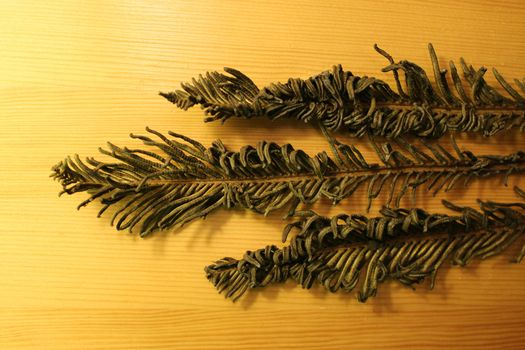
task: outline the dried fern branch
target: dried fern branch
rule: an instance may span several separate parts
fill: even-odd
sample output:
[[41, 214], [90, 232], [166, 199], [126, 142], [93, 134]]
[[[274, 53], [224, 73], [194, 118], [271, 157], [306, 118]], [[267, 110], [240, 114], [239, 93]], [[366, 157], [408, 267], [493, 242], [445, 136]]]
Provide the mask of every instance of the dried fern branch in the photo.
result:
[[[379, 283], [389, 279], [411, 286], [429, 277], [432, 290], [439, 267], [448, 259], [454, 264], [464, 266], [476, 257], [482, 259], [499, 254], [525, 232], [525, 205], [521, 203], [504, 204], [489, 202], [480, 202], [480, 210], [458, 207], [444, 201], [445, 206], [461, 213], [455, 216], [428, 213], [420, 209], [383, 209], [382, 216], [369, 219], [360, 215], [339, 215], [329, 219], [308, 211], [300, 221], [286, 227], [283, 238], [287, 236], [291, 228], [298, 228], [299, 232], [291, 241], [289, 245], [281, 249], [271, 246], [254, 251], [247, 251], [242, 259], [224, 258], [205, 268], [207, 277], [221, 293], [235, 301], [251, 288], [263, 287], [271, 283], [293, 279], [304, 288], [309, 288], [317, 282], [333, 293], [341, 290], [348, 292], [358, 288], [358, 300], [363, 302], [376, 294]], [[525, 254], [525, 244], [515, 261], [520, 262]]]
[[[182, 90], [160, 94], [178, 107], [185, 110], [197, 104], [201, 106], [209, 116], [204, 121], [225, 120], [231, 117], [249, 118], [263, 116], [272, 120], [280, 118], [292, 118], [308, 122], [320, 122], [329, 130], [343, 130], [354, 136], [361, 136], [366, 134], [393, 138], [408, 134], [424, 137], [439, 137], [449, 130], [479, 132], [487, 136], [512, 128], [525, 129], [525, 80], [515, 80], [516, 88], [511, 86], [495, 68], [493, 72], [499, 84], [509, 95], [505, 97], [483, 79], [487, 69], [483, 67], [476, 69], [461, 60], [463, 80], [453, 62], [449, 61], [450, 73], [440, 67], [433, 46], [429, 44], [430, 57], [432, 62], [435, 87], [431, 83], [424, 70], [414, 63], [407, 61], [394, 62], [393, 57], [375, 45], [375, 50], [388, 59], [390, 63], [382, 72], [392, 71], [397, 85], [397, 93], [381, 80], [368, 76], [358, 77], [339, 66], [307, 79], [291, 78], [285, 83], [274, 83], [260, 90], [246, 75], [232, 68], [225, 68], [226, 73], [210, 72], [182, 85]], [[405, 76], [405, 89], [401, 84], [398, 71], [403, 71]], [[463, 84], [469, 85], [468, 91]]]
[[109, 150], [100, 149], [102, 153], [115, 158], [115, 162], [106, 163], [88, 157], [85, 163], [76, 156], [67, 158], [53, 167], [53, 177], [63, 185], [63, 193], [89, 192], [90, 197], [79, 205], [79, 209], [98, 198], [103, 205], [99, 216], [109, 207], [119, 203], [111, 221], [120, 230], [133, 228], [138, 225], [142, 236], [159, 229], [167, 229], [207, 215], [220, 207], [236, 207], [249, 209], [264, 214], [287, 206], [291, 215], [300, 203], [310, 204], [325, 196], [335, 204], [350, 196], [361, 186], [367, 186], [369, 203], [384, 190], [390, 193], [387, 203], [398, 206], [401, 198], [410, 190], [415, 193], [416, 188], [426, 184], [429, 191], [449, 190], [459, 183], [466, 185], [473, 178], [500, 174], [505, 176], [525, 170], [525, 153], [519, 152], [507, 156], [475, 155], [467, 151], [460, 151], [453, 140], [455, 154], [451, 154], [438, 145], [427, 145], [424, 151], [399, 140], [395, 150], [391, 144], [374, 145], [382, 164], [369, 163], [354, 146], [341, 143], [329, 137], [329, 144], [334, 153], [333, 158], [322, 152], [312, 157], [288, 144], [281, 145], [263, 141], [254, 146], [245, 146], [238, 152], [229, 151], [220, 141], [215, 141], [209, 149], [187, 137], [171, 132], [171, 139], [153, 130], [146, 129], [158, 138], [130, 135], [143, 141], [145, 145], [155, 147], [155, 151], [139, 149], [121, 148], [109, 143]]

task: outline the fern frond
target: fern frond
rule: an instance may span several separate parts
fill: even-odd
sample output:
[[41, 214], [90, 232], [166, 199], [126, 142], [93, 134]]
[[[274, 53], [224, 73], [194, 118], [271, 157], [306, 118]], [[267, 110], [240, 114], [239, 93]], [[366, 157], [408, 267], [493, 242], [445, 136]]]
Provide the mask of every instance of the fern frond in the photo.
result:
[[171, 132], [169, 138], [156, 131], [146, 129], [157, 138], [130, 135], [143, 141], [145, 145], [155, 147], [155, 151], [118, 147], [108, 142], [109, 149], [101, 152], [114, 158], [115, 162], [106, 163], [88, 157], [84, 163], [77, 156], [68, 158], [54, 166], [52, 176], [61, 183], [64, 193], [88, 192], [91, 196], [79, 205], [79, 209], [98, 198], [103, 205], [98, 216], [108, 208], [117, 204], [121, 205], [114, 213], [111, 222], [120, 230], [139, 227], [142, 236], [159, 229], [167, 229], [207, 215], [220, 207], [230, 208], [235, 207], [244, 208], [265, 214], [287, 206], [290, 216], [299, 204], [310, 204], [322, 197], [328, 198], [335, 204], [353, 194], [358, 187], [367, 186], [369, 203], [383, 191], [389, 191], [390, 197], [387, 204], [397, 206], [404, 195], [426, 184], [434, 194], [441, 190], [448, 190], [460, 183], [467, 185], [470, 179], [500, 174], [505, 176], [525, 170], [525, 153], [519, 152], [506, 156], [475, 155], [470, 152], [460, 150], [453, 140], [455, 154], [451, 154], [441, 147], [428, 145], [424, 151], [400, 140], [395, 148], [392, 144], [374, 145], [382, 164], [369, 163], [356, 147], [328, 138], [335, 157], [330, 157], [324, 151], [312, 157], [289, 144], [279, 145], [275, 143], [263, 141], [254, 146], [246, 146], [237, 152], [230, 151], [218, 140], [208, 148], [190, 138]]
[[[441, 265], [448, 260], [456, 265], [465, 266], [474, 258], [484, 259], [502, 252], [525, 232], [525, 205], [521, 203], [480, 203], [480, 210], [458, 207], [444, 201], [445, 206], [461, 212], [457, 215], [432, 214], [420, 209], [384, 209], [381, 217], [369, 218], [359, 215], [340, 215], [330, 218], [319, 216], [312, 212], [306, 212], [301, 220], [285, 227], [284, 238], [292, 228], [298, 228], [299, 232], [284, 249], [271, 246], [254, 251], [247, 251], [242, 259], [224, 258], [205, 268], [206, 275], [220, 293], [235, 300], [252, 288], [263, 287], [271, 283], [284, 281], [290, 278], [307, 289], [317, 282], [333, 293], [339, 290], [349, 292], [358, 289], [358, 300], [362, 302], [375, 295], [380, 283], [389, 279], [411, 286], [430, 278], [430, 289], [434, 286], [436, 275]], [[525, 254], [525, 244], [515, 261], [520, 262]]]
[[[182, 90], [160, 94], [168, 100], [185, 110], [199, 103], [208, 116], [205, 121], [226, 120], [232, 117], [248, 118], [263, 116], [272, 120], [282, 118], [293, 118], [306, 122], [320, 122], [329, 130], [341, 130], [358, 137], [366, 134], [394, 138], [408, 134], [431, 138], [439, 137], [448, 131], [473, 131], [488, 136], [512, 128], [525, 129], [525, 80], [515, 80], [515, 88], [494, 68], [493, 73], [501, 88], [509, 95], [504, 97], [485, 81], [484, 76], [487, 69], [483, 67], [476, 69], [461, 59], [462, 80], [453, 61], [449, 62], [450, 73], [440, 67], [433, 47], [429, 43], [429, 49], [435, 83], [435, 88], [424, 70], [414, 63], [405, 60], [396, 63], [388, 53], [375, 46], [376, 51], [388, 59], [390, 63], [382, 72], [393, 72], [397, 88], [397, 93], [385, 82], [373, 77], [360, 77], [344, 70], [340, 64], [329, 70], [307, 79], [291, 78], [285, 83], [274, 83], [259, 90], [252, 80], [237, 70], [225, 67], [226, 74], [212, 72], [194, 79], [191, 83], [182, 84]], [[405, 76], [405, 88], [401, 84], [398, 71], [402, 71]], [[463, 86], [468, 84], [470, 92]]]

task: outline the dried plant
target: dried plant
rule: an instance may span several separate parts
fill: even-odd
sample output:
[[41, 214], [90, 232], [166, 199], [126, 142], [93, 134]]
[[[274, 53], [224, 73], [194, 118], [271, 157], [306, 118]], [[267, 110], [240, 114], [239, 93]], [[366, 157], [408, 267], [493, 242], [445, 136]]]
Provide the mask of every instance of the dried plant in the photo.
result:
[[[434, 48], [429, 43], [429, 49], [435, 83], [434, 88], [424, 70], [414, 63], [407, 61], [395, 62], [389, 54], [375, 46], [376, 51], [388, 59], [390, 63], [382, 72], [392, 71], [396, 82], [397, 93], [386, 83], [373, 77], [357, 76], [339, 66], [307, 79], [291, 78], [285, 83], [274, 83], [262, 89], [258, 88], [250, 78], [235, 69], [225, 68], [226, 73], [210, 72], [182, 85], [182, 90], [160, 94], [183, 110], [200, 104], [208, 116], [204, 121], [225, 120], [231, 117], [249, 118], [263, 116], [272, 120], [282, 118], [292, 118], [308, 122], [321, 122], [328, 130], [342, 130], [354, 136], [361, 136], [366, 134], [393, 138], [408, 134], [424, 137], [439, 137], [449, 130], [479, 132], [486, 136], [492, 135], [502, 130], [516, 128], [525, 129], [525, 80], [514, 80], [518, 90], [514, 88], [493, 68], [493, 72], [501, 88], [509, 94], [505, 97], [483, 79], [487, 69], [483, 67], [476, 69], [466, 64], [464, 60], [460, 61], [464, 79], [461, 78], [453, 62], [449, 61], [450, 75], [446, 69], [441, 69]], [[398, 71], [405, 72], [405, 89], [400, 81]]]
[[288, 206], [290, 216], [299, 204], [310, 204], [323, 197], [330, 199], [334, 204], [352, 195], [358, 187], [367, 186], [368, 206], [384, 190], [389, 192], [388, 205], [399, 206], [400, 199], [410, 190], [413, 194], [417, 188], [427, 183], [427, 191], [449, 190], [459, 183], [466, 185], [473, 178], [502, 174], [506, 179], [512, 173], [522, 172], [525, 168], [525, 153], [519, 152], [506, 156], [476, 155], [467, 151], [461, 151], [452, 140], [455, 151], [453, 155], [438, 145], [426, 145], [425, 152], [399, 139], [395, 150], [392, 144], [374, 145], [382, 164], [368, 163], [355, 146], [341, 143], [327, 135], [334, 157], [329, 157], [324, 151], [312, 157], [288, 144], [280, 145], [265, 140], [254, 146], [245, 146], [238, 152], [229, 151], [220, 141], [216, 141], [208, 149], [197, 141], [170, 131], [171, 139], [153, 130], [147, 129], [152, 134], [158, 136], [158, 141], [146, 136], [130, 136], [140, 139], [148, 146], [153, 146], [154, 150], [121, 148], [109, 143], [109, 150], [100, 149], [103, 154], [113, 157], [116, 161], [108, 163], [89, 158], [84, 162], [77, 156], [68, 158], [54, 166], [52, 175], [63, 187], [62, 193], [88, 192], [91, 196], [77, 207], [81, 208], [98, 198], [103, 205], [99, 216], [111, 206], [120, 204], [111, 221], [120, 231], [140, 226], [140, 234], [144, 236], [157, 229], [167, 229], [207, 215], [220, 207], [249, 209], [264, 214]]
[[[293, 279], [304, 288], [309, 288], [316, 282], [332, 292], [340, 290], [348, 292], [358, 288], [358, 300], [362, 302], [375, 295], [379, 284], [388, 279], [398, 281], [405, 285], [411, 286], [428, 278], [433, 289], [438, 269], [447, 260], [462, 267], [475, 258], [483, 259], [501, 253], [525, 232], [525, 203], [510, 203], [480, 202], [480, 210], [464, 207], [458, 207], [444, 200], [444, 205], [450, 209], [457, 211], [459, 215], [432, 214], [420, 209], [383, 209], [382, 216], [369, 219], [361, 215], [337, 215], [330, 219], [311, 212], [305, 212], [301, 220], [286, 227], [283, 237], [283, 242], [292, 228], [297, 228], [298, 232], [289, 245], [281, 249], [273, 246], [246, 252], [242, 259], [224, 258], [205, 268], [206, 276], [222, 294], [235, 300], [252, 288], [263, 287], [271, 283]], [[519, 263], [525, 254], [525, 244], [515, 261]], [[524, 193], [518, 189], [518, 194], [524, 199]]]

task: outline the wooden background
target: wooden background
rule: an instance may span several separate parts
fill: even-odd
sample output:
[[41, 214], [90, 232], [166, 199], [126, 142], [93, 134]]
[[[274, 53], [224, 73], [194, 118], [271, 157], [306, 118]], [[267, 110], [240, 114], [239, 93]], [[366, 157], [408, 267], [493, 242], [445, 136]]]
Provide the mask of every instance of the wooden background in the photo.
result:
[[[199, 108], [183, 113], [157, 95], [159, 90], [170, 90], [197, 74], [231, 65], [243, 71], [261, 85], [297, 76], [308, 77], [339, 63], [358, 75], [373, 75], [391, 82], [391, 77], [379, 71], [387, 62], [372, 50], [376, 42], [398, 59], [410, 59], [430, 70], [427, 43], [433, 41], [442, 64], [462, 56], [475, 65], [495, 66], [509, 78], [525, 76], [525, 3], [521, 1], [332, 1], [304, 0], [296, 3], [281, 1], [43, 1], [5, 0], [0, 2], [0, 231], [0, 349], [264, 349], [279, 346], [283, 349], [400, 348], [525, 348], [525, 265], [507, 264], [512, 252], [466, 268], [443, 268], [434, 292], [420, 285], [415, 292], [390, 282], [382, 286], [377, 297], [362, 305], [352, 295], [330, 294], [318, 287], [306, 292], [291, 282], [251, 293], [235, 305], [221, 297], [204, 277], [203, 266], [223, 256], [240, 257], [245, 250], [279, 242], [282, 222], [278, 213], [265, 219], [249, 212], [221, 211], [175, 232], [158, 234], [146, 240], [110, 228], [108, 215], [96, 220], [97, 203], [78, 212], [74, 208], [85, 196], [57, 198], [59, 186], [48, 178], [50, 167], [68, 154], [93, 155], [109, 140], [119, 145], [139, 145], [128, 138], [129, 132], [141, 133], [146, 125], [161, 131], [173, 130], [195, 138], [206, 144], [219, 137], [233, 149], [265, 138], [280, 142], [292, 142], [312, 153], [327, 148], [317, 130], [296, 123], [232, 120], [224, 124], [203, 124]], [[443, 197], [464, 204], [475, 204], [475, 199], [514, 200], [511, 188], [502, 187], [499, 180], [475, 182], [470, 189], [449, 192]], [[459, 144], [475, 151], [502, 154], [525, 148], [522, 135], [509, 134], [489, 139], [462, 135]], [[364, 212], [363, 192], [326, 213], [345, 211]], [[419, 204], [431, 210], [443, 211], [437, 198], [418, 196]], [[359, 141], [368, 154], [371, 147]], [[510, 184], [520, 184], [515, 176]]]

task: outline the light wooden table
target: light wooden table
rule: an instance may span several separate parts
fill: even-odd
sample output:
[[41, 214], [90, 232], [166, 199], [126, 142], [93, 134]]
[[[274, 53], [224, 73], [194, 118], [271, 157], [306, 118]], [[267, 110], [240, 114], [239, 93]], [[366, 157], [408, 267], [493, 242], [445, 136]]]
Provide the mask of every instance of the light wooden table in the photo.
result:
[[[57, 199], [58, 185], [49, 179], [50, 167], [68, 154], [93, 155], [109, 140], [120, 145], [139, 145], [128, 138], [128, 132], [141, 132], [146, 125], [161, 131], [173, 130], [209, 143], [218, 136], [232, 149], [264, 138], [297, 144], [312, 153], [327, 148], [316, 130], [295, 123], [233, 120], [225, 125], [203, 123], [201, 110], [179, 111], [156, 94], [160, 90], [169, 90], [200, 73], [228, 66], [239, 68], [261, 85], [297, 76], [306, 77], [340, 63], [358, 75], [374, 75], [391, 82], [391, 77], [380, 72], [386, 61], [371, 49], [376, 42], [398, 59], [410, 59], [430, 70], [426, 44], [433, 41], [442, 63], [463, 56], [475, 65], [495, 66], [508, 77], [525, 77], [525, 3], [521, 1], [309, 1], [293, 2], [278, 1], [43, 1], [5, 0], [0, 3], [0, 231], [0, 349], [267, 349], [416, 348], [525, 348], [525, 265], [508, 265], [509, 253], [466, 268], [444, 268], [434, 292], [421, 285], [415, 292], [390, 282], [382, 286], [377, 297], [362, 305], [352, 295], [330, 294], [318, 287], [306, 292], [291, 282], [252, 293], [234, 305], [220, 296], [204, 277], [203, 266], [222, 256], [239, 257], [245, 250], [279, 242], [282, 222], [278, 214], [265, 219], [248, 212], [222, 211], [173, 233], [159, 234], [146, 240], [110, 228], [108, 215], [96, 220], [97, 203], [78, 212], [74, 209], [85, 195]], [[462, 204], [474, 204], [476, 198], [513, 201], [512, 189], [500, 186], [499, 180], [477, 182], [467, 191], [452, 191], [444, 197]], [[524, 136], [512, 134], [495, 138], [461, 137], [461, 145], [475, 151], [502, 154], [525, 148]], [[362, 192], [329, 213], [344, 211], [363, 212]], [[419, 196], [420, 204], [431, 210], [442, 210], [438, 199]], [[521, 183], [515, 176], [510, 185]]]

